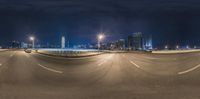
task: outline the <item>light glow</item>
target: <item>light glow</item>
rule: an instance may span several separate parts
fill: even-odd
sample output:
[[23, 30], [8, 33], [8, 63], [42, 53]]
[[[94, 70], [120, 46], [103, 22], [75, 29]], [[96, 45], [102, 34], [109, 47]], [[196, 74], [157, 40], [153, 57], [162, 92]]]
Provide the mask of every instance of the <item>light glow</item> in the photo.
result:
[[99, 34], [98, 36], [98, 40], [100, 40], [104, 39], [105, 35], [104, 37], [104, 34]]
[[35, 39], [32, 35], [30, 38], [31, 42], [32, 41]]

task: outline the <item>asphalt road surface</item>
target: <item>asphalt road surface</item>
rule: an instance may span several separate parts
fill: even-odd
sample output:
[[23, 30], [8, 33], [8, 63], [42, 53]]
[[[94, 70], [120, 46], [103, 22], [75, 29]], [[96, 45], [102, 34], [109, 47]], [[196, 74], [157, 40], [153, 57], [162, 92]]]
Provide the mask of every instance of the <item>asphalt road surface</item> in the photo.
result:
[[0, 99], [200, 99], [200, 53], [177, 54], [171, 55], [160, 55], [137, 53], [116, 53], [104, 54], [87, 58], [69, 59], [58, 57], [52, 57], [38, 54], [34, 53], [28, 54], [23, 51], [19, 51], [14, 51], [0, 52]]

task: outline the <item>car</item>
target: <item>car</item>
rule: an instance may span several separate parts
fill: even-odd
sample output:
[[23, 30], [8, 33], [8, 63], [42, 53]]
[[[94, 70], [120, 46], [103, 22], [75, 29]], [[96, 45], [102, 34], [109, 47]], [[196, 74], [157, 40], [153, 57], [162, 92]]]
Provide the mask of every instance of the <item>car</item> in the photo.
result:
[[25, 49], [24, 51], [27, 53], [31, 53], [33, 51], [30, 49]]

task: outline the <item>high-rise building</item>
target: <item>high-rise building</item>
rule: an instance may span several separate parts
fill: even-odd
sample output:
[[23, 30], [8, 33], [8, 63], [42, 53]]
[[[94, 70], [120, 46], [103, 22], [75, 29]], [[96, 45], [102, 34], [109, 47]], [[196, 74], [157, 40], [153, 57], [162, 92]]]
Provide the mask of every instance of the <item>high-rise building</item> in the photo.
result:
[[142, 50], [143, 48], [143, 37], [141, 32], [138, 32], [134, 33], [132, 35], [128, 36], [128, 48], [132, 50]]
[[18, 41], [13, 41], [10, 43], [10, 47], [13, 48], [20, 48], [20, 42]]
[[152, 50], [153, 49], [152, 42], [152, 36], [145, 36], [143, 40], [144, 45], [143, 43], [143, 49], [146, 50]]
[[61, 48], [64, 49], [65, 47], [65, 38], [66, 37], [62, 36], [61, 41]]
[[125, 49], [125, 40], [123, 39], [119, 39], [116, 43], [116, 49], [121, 50]]
[[21, 42], [21, 48], [28, 48], [28, 44], [23, 42]]

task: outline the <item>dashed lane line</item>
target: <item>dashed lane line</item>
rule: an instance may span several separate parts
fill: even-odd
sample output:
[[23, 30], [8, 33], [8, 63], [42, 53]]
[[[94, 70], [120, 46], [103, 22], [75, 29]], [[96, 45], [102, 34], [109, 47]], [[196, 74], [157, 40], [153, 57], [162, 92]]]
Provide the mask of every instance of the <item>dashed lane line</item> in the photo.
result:
[[60, 74], [64, 72], [60, 71], [46, 67], [40, 64], [37, 65], [49, 71], [57, 73], [61, 73]]
[[185, 74], [194, 70], [200, 67], [200, 64], [196, 66], [187, 70], [180, 72], [178, 72], [179, 75], [184, 74]]
[[[128, 59], [130, 63], [137, 67], [138, 68], [139, 68], [141, 67], [134, 62]], [[123, 56], [125, 58], [126, 58], [124, 54]]]
[[129, 60], [131, 64], [132, 64], [138, 68], [140, 68], [140, 66], [133, 62], [134, 61]]

